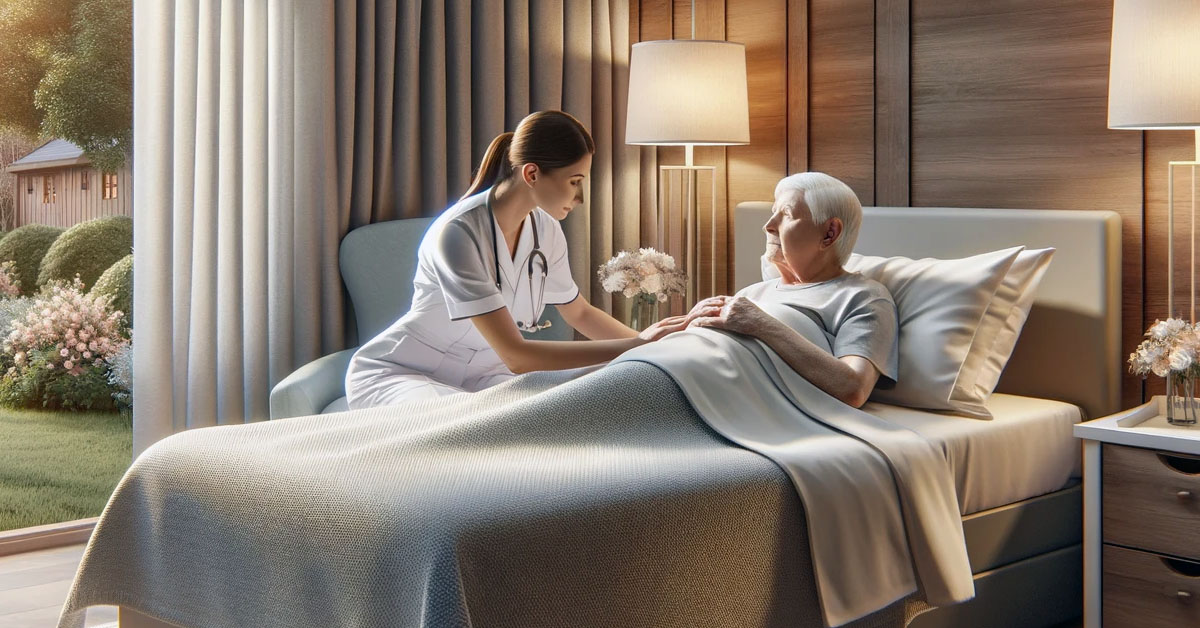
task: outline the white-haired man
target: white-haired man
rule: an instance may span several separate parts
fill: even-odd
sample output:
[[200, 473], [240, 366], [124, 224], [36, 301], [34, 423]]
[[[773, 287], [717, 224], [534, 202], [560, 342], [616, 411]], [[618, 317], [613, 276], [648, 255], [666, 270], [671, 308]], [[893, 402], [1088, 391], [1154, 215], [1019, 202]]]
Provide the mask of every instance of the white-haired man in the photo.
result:
[[[781, 277], [751, 285], [732, 297], [720, 296], [702, 301], [687, 315], [690, 325], [717, 328], [753, 336], [763, 341], [798, 373], [826, 392], [856, 408], [865, 403], [876, 384], [893, 386], [898, 368], [898, 321], [896, 307], [888, 290], [877, 282], [844, 269], [856, 240], [862, 219], [862, 206], [853, 191], [844, 183], [824, 173], [806, 172], [785, 177], [776, 186], [772, 216], [763, 228], [767, 235], [767, 249], [763, 259], [775, 267]], [[832, 355], [758, 307], [756, 303], [782, 303], [802, 310], [821, 326], [832, 350]]]

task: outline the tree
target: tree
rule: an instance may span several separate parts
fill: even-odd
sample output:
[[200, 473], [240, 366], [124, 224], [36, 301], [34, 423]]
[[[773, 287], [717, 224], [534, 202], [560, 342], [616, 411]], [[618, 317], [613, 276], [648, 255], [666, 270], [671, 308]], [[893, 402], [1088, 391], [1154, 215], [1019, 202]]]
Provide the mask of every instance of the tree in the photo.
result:
[[32, 143], [22, 134], [12, 131], [6, 131], [0, 130], [0, 230], [6, 231], [13, 229], [15, 222], [15, 197], [23, 191], [15, 189], [16, 176], [4, 172], [8, 165], [27, 154], [33, 149]]
[[79, 145], [97, 168], [108, 172], [120, 168], [132, 146], [132, 0], [0, 0], [0, 83], [13, 86], [0, 95], [0, 125], [12, 127], [32, 136], [60, 137]]

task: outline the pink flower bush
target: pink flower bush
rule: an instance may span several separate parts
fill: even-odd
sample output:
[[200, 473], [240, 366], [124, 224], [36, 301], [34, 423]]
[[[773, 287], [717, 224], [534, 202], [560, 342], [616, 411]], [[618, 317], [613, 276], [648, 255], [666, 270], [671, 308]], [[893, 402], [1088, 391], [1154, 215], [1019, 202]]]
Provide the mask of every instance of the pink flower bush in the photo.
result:
[[8, 376], [20, 376], [26, 369], [32, 368], [31, 359], [33, 351], [41, 351], [49, 356], [43, 364], [46, 370], [61, 369], [67, 373], [78, 376], [88, 366], [105, 367], [105, 360], [117, 354], [127, 342], [120, 336], [119, 325], [124, 313], [108, 311], [107, 297], [87, 293], [81, 280], [77, 277], [70, 284], [56, 283], [37, 297], [25, 318], [13, 321], [4, 345], [5, 352], [13, 356], [13, 367], [9, 369]]
[[8, 261], [0, 264], [0, 296], [11, 297], [16, 297], [20, 295], [20, 282], [15, 273], [15, 261]]

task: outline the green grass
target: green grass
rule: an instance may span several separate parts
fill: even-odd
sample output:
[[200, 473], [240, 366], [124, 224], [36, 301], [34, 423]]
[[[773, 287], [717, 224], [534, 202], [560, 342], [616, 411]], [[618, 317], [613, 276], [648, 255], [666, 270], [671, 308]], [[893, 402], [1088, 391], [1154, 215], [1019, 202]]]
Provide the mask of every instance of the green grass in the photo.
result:
[[98, 516], [119, 480], [131, 462], [131, 426], [129, 416], [116, 413], [79, 414], [0, 408], [0, 531]]

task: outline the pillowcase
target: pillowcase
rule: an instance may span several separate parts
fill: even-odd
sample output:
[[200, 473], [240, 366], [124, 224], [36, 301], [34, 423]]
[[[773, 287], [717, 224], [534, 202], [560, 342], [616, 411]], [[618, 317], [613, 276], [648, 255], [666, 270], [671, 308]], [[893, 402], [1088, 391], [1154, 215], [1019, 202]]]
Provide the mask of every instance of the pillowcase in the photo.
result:
[[[845, 268], [880, 282], [891, 292], [899, 317], [899, 374], [895, 387], [885, 390], [877, 388], [871, 395], [871, 400], [897, 405], [948, 411], [973, 418], [990, 419], [992, 414], [982, 405], [987, 395], [980, 398], [973, 394], [979, 377], [966, 363], [978, 334], [983, 355], [994, 345], [995, 338], [979, 335], [979, 329], [999, 287], [1024, 247], [1015, 247], [959, 259], [944, 260], [929, 258], [884, 257], [852, 255]], [[970, 367], [981, 368], [985, 360], [975, 359]]]
[[[973, 364], [976, 373], [972, 396], [977, 399], [986, 400], [993, 392], [1014, 349], [1035, 298], [1037, 289], [1049, 266], [1056, 248], [1027, 249], [1019, 253], [997, 290], [983, 324], [988, 327], [985, 337], [992, 337], [989, 346], [981, 347], [980, 356], [974, 359]], [[971, 348], [974, 355], [980, 343], [976, 341]]]

